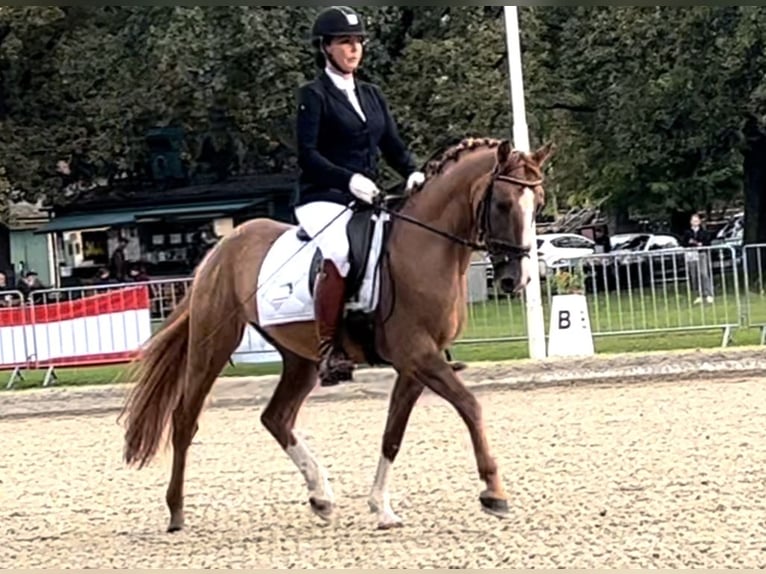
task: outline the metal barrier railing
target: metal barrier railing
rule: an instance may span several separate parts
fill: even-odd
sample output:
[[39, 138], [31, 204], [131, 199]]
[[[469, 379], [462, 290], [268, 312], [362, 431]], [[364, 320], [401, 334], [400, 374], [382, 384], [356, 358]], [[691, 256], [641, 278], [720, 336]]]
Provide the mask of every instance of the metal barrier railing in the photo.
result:
[[[562, 273], [580, 273], [588, 306], [593, 336], [600, 337], [722, 330], [722, 346], [729, 343], [733, 330], [742, 327], [758, 327], [761, 331], [761, 343], [766, 342], [766, 245], [752, 245], [741, 251], [730, 246], [592, 255], [561, 262], [542, 270], [543, 310], [547, 330], [552, 300]], [[101, 364], [128, 359], [131, 344], [147, 334], [140, 327], [148, 320], [152, 331], [167, 318], [189, 289], [192, 278], [183, 278], [124, 284], [86, 286], [36, 291], [26, 297], [19, 291], [0, 292], [0, 328], [5, 327], [6, 336], [0, 336], [0, 368], [13, 371], [7, 386], [11, 387], [22, 375], [22, 368], [47, 368], [52, 377], [46, 375], [45, 386], [55, 381], [54, 366], [81, 364]], [[526, 310], [523, 296], [513, 298], [498, 292], [494, 284], [491, 267], [485, 261], [475, 261], [469, 268], [467, 324], [457, 344], [488, 344], [526, 340]], [[68, 326], [40, 327], [51, 319], [41, 314], [41, 310], [55, 307], [63, 318], [80, 305], [109, 298], [108, 293], [118, 293], [117, 308], [126, 308], [118, 299], [139, 286], [146, 290], [145, 312], [140, 319], [113, 318], [90, 325], [77, 339]], [[62, 344], [71, 338], [69, 360], [53, 358], [51, 338]], [[74, 350], [77, 340], [85, 340], [89, 351], [82, 360]]]
[[[593, 336], [637, 335], [654, 333], [721, 329], [723, 345], [729, 342], [732, 330], [740, 326], [743, 314], [740, 292], [739, 263], [733, 248], [725, 246], [695, 249], [672, 249], [635, 253], [614, 253], [593, 255], [562, 261], [541, 271], [541, 288], [543, 292], [543, 312], [547, 327], [552, 298], [556, 293], [556, 279], [565, 273], [579, 275], [588, 303]], [[488, 262], [473, 262], [469, 274], [468, 288], [469, 296], [468, 326], [459, 344], [522, 340], [526, 339], [526, 309], [523, 297], [511, 298], [497, 292], [491, 283], [492, 275]], [[488, 286], [482, 286], [482, 277], [487, 281]]]
[[743, 272], [742, 290], [744, 294], [745, 306], [745, 316], [742, 322], [748, 327], [760, 329], [760, 345], [766, 344], [766, 244], [752, 244], [744, 247], [736, 254]]
[[24, 380], [23, 370], [28, 364], [32, 357], [33, 342], [29, 309], [24, 302], [24, 296], [18, 289], [9, 291], [0, 291], [0, 329], [4, 331], [4, 336], [0, 338], [0, 366], [4, 369], [12, 371], [6, 386], [6, 390], [12, 388], [17, 380]]

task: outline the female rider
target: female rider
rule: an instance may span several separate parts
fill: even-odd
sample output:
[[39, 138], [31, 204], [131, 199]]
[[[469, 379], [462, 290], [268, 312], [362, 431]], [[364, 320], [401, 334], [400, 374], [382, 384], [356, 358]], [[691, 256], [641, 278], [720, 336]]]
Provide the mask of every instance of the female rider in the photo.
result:
[[346, 228], [352, 214], [349, 204], [356, 199], [370, 204], [380, 191], [374, 181], [378, 175], [377, 156], [379, 149], [387, 162], [407, 181], [406, 188], [410, 189], [425, 179], [402, 141], [379, 86], [356, 79], [355, 74], [361, 62], [366, 31], [361, 16], [353, 8], [338, 6], [324, 9], [314, 21], [312, 33], [317, 65], [322, 69], [314, 80], [302, 86], [298, 91], [297, 135], [300, 197], [294, 213], [300, 225], [316, 242], [323, 255], [322, 267], [315, 283], [314, 300], [320, 358], [319, 375], [322, 386], [337, 384], [354, 366], [337, 344], [337, 333], [345, 305], [345, 279], [349, 270]]

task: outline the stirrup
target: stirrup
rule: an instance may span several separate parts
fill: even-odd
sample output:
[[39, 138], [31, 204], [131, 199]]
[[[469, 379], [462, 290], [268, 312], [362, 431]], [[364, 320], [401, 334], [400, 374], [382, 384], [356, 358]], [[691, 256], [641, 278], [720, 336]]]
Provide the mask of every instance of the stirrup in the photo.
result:
[[319, 364], [318, 374], [321, 386], [333, 386], [346, 381], [353, 381], [354, 362], [350, 360], [342, 349], [338, 349], [333, 346], [321, 356]]

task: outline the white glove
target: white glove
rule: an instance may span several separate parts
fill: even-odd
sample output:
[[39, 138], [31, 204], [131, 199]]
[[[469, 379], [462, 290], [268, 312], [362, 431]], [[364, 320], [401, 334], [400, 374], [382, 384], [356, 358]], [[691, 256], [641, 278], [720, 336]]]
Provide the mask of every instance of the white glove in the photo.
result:
[[425, 174], [419, 171], [411, 173], [408, 178], [406, 184], [406, 192], [411, 190], [417, 185], [421, 185], [425, 180]]
[[380, 191], [374, 182], [368, 178], [360, 174], [354, 174], [351, 178], [349, 185], [349, 189], [352, 194], [359, 199], [367, 203], [371, 204], [376, 196], [380, 194]]

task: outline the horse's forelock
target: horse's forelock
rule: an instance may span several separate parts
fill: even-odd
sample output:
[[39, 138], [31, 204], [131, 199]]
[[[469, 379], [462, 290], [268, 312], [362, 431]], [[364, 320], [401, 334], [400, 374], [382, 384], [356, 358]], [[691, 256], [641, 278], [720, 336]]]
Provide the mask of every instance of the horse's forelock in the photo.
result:
[[503, 175], [509, 175], [513, 172], [521, 167], [529, 168], [539, 178], [542, 172], [540, 166], [537, 165], [533, 158], [532, 154], [513, 149], [507, 160], [503, 165], [498, 166], [498, 172]]

